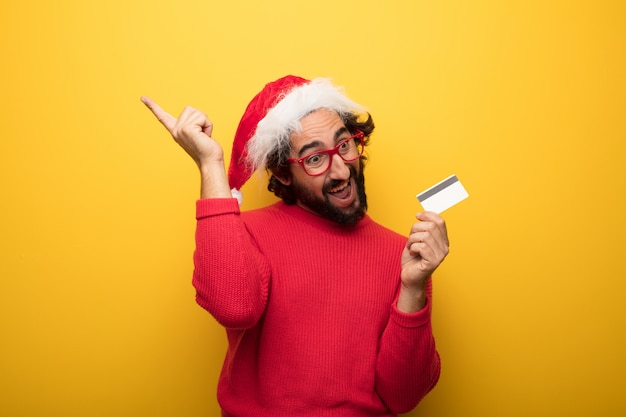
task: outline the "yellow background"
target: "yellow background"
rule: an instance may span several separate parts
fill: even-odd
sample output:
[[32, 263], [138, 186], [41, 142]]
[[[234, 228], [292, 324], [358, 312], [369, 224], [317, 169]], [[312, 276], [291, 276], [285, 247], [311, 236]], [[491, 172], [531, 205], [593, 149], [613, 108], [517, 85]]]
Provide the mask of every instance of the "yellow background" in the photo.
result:
[[[626, 414], [626, 270], [624, 252], [626, 200], [626, 7], [624, 1], [337, 1], [294, 2], [289, 0], [243, 1], [58, 1], [5, 1], [0, 16], [1, 96], [0, 211], [0, 416], [217, 416], [216, 382], [225, 347], [223, 330], [195, 302], [191, 281], [195, 201], [200, 189], [195, 166], [138, 100], [147, 94], [176, 115], [187, 104], [203, 109], [215, 123], [214, 135], [229, 154], [232, 135], [248, 101], [266, 82], [291, 72], [305, 77], [328, 76], [371, 110], [377, 125], [366, 172], [371, 216], [398, 232], [406, 233], [420, 208], [414, 194], [453, 173], [458, 175], [471, 197], [445, 213], [452, 243], [451, 254], [436, 275], [434, 324], [443, 367], [440, 383], [411, 416], [621, 416]], [[272, 202], [261, 177], [245, 186], [246, 209]]]

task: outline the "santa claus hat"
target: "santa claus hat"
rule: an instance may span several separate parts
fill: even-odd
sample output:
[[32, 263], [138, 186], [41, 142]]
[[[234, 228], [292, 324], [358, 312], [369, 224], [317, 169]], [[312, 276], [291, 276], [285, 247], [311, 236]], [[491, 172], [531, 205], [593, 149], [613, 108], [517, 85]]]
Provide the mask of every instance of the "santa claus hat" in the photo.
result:
[[267, 84], [249, 103], [236, 131], [228, 173], [229, 184], [235, 197], [241, 202], [240, 189], [257, 169], [265, 167], [269, 156], [277, 150], [288, 145], [291, 133], [300, 129], [300, 119], [318, 109], [324, 108], [336, 111], [340, 114], [363, 113], [365, 109], [345, 96], [342, 89], [331, 84], [330, 80], [323, 78], [308, 80], [297, 76], [289, 75]]

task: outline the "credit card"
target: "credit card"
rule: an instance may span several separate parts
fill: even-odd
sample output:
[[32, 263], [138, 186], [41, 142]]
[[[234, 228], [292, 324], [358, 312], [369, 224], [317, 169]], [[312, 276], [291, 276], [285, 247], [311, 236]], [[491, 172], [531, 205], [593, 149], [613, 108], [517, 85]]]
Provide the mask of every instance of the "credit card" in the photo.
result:
[[452, 175], [447, 178], [434, 185], [416, 196], [425, 211], [431, 211], [438, 214], [467, 198], [469, 195], [459, 180], [456, 175]]

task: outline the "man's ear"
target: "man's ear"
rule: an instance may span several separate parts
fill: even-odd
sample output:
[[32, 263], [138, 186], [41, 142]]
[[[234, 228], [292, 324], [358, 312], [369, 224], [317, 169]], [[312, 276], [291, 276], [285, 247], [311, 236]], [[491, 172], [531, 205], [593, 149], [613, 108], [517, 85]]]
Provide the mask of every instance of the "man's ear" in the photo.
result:
[[290, 176], [285, 178], [286, 177], [282, 177], [275, 174], [273, 174], [276, 179], [282, 184], [285, 186], [290, 186], [292, 181]]

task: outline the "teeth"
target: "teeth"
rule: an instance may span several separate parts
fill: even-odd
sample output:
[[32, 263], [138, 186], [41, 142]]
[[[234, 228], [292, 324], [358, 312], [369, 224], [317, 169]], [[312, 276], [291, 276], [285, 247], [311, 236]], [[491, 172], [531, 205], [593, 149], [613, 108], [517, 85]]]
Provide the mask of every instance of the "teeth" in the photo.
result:
[[349, 182], [350, 181], [345, 181], [343, 184], [338, 187], [329, 190], [330, 193], [335, 193], [340, 191], [344, 189], [348, 186]]

